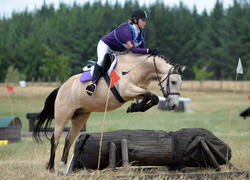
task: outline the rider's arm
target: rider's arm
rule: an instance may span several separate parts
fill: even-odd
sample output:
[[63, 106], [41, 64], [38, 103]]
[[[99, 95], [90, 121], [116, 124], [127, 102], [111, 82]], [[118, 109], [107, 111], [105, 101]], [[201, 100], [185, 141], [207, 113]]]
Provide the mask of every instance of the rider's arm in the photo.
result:
[[132, 53], [144, 54], [148, 54], [149, 53], [149, 49], [147, 48], [141, 48], [135, 47], [131, 41], [130, 41], [126, 42], [126, 43], [129, 49]]
[[117, 29], [117, 34], [116, 34], [118, 38], [121, 42], [126, 44], [128, 49], [133, 53], [143, 54], [147, 54], [149, 53], [149, 49], [148, 48], [144, 48], [144, 44], [141, 45], [143, 46], [135, 47], [134, 45], [132, 41], [133, 41], [133, 35], [131, 31], [128, 26], [123, 26]]

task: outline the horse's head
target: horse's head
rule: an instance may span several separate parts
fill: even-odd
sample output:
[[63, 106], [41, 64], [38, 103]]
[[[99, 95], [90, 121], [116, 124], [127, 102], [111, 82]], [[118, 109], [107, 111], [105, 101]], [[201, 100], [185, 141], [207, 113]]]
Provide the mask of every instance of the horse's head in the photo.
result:
[[179, 65], [175, 65], [173, 66], [172, 66], [165, 77], [163, 77], [161, 81], [163, 86], [163, 94], [166, 99], [168, 109], [172, 110], [179, 105], [179, 100], [180, 92], [182, 81], [181, 76], [184, 70], [185, 70], [185, 66]]

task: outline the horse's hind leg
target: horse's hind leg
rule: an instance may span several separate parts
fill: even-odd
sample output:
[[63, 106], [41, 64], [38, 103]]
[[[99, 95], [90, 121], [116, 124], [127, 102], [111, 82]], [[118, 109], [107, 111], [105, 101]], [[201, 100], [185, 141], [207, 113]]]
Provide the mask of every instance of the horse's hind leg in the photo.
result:
[[51, 171], [54, 169], [54, 165], [55, 153], [55, 145], [54, 141], [55, 143], [54, 132], [53, 134], [50, 141], [51, 143], [51, 145], [50, 158], [46, 168]]
[[47, 169], [51, 171], [55, 170], [54, 169], [54, 165], [56, 150], [60, 140], [60, 138], [62, 134], [63, 130], [65, 126], [69, 120], [73, 116], [73, 112], [69, 111], [63, 111], [61, 108], [60, 110], [56, 109], [55, 110], [55, 126], [54, 133], [51, 138], [51, 152], [49, 161], [47, 165]]
[[65, 144], [61, 161], [61, 164], [64, 165], [67, 163], [68, 155], [70, 148], [76, 137], [78, 136], [81, 129], [84, 125], [89, 117], [90, 113], [88, 112], [83, 112], [85, 113], [81, 113], [76, 116], [72, 118], [72, 126], [68, 134], [65, 139]]
[[51, 138], [51, 146], [50, 157], [49, 161], [47, 165], [47, 169], [51, 171], [55, 170], [54, 169], [55, 154], [57, 147], [59, 143], [59, 140], [63, 130], [64, 126], [62, 128], [60, 127], [55, 126], [55, 129], [53, 134]]

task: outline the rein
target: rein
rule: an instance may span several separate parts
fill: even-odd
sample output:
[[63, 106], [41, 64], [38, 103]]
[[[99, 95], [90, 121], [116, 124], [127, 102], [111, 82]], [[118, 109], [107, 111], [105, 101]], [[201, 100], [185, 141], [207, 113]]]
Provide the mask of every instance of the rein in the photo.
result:
[[149, 55], [146, 59], [141, 62], [138, 63], [128, 71], [127, 70], [126, 74], [130, 72], [135, 69], [135, 68], [141, 64], [142, 64], [152, 55]]
[[[171, 95], [179, 95], [180, 97], [180, 93], [178, 92], [171, 92], [170, 89], [170, 75], [175, 74], [179, 74], [177, 73], [171, 73], [171, 72], [174, 67], [174, 66], [171, 67], [166, 77], [162, 80], [160, 80], [159, 73], [157, 69], [155, 60], [155, 56], [153, 56], [154, 67], [157, 75], [157, 79], [159, 83], [157, 84], [160, 86], [160, 90], [161, 90], [163, 95], [167, 100], [168, 98], [168, 96]], [[166, 89], [167, 87], [166, 92], [165, 94], [164, 92], [164, 86], [163, 88], [162, 83], [166, 80], [167, 80]], [[148, 59], [151, 55], [146, 58]]]
[[[160, 89], [163, 95], [167, 100], [168, 98], [168, 96], [171, 95], [179, 95], [180, 97], [180, 93], [178, 92], [171, 92], [170, 89], [170, 85], [169, 87], [170, 83], [170, 75], [175, 74], [179, 74], [177, 73], [171, 73], [171, 72], [174, 67], [174, 66], [171, 67], [166, 77], [162, 80], [160, 80], [159, 73], [156, 66], [156, 62], [155, 57], [157, 57], [153, 55], [149, 55], [145, 60], [137, 64], [127, 72], [126, 73], [126, 74], [130, 72], [138, 66], [143, 63], [147, 60], [152, 56], [153, 56], [153, 60], [155, 71], [157, 75], [158, 84], [160, 87]], [[164, 91], [164, 86], [163, 88], [162, 84], [166, 79], [167, 81], [166, 88], [166, 94]]]

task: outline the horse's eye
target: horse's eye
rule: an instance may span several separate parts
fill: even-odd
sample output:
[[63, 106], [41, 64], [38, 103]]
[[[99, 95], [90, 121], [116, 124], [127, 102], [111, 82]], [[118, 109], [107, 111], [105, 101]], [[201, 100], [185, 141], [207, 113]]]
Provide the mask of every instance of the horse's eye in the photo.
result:
[[170, 82], [174, 85], [176, 85], [176, 81], [172, 81]]

